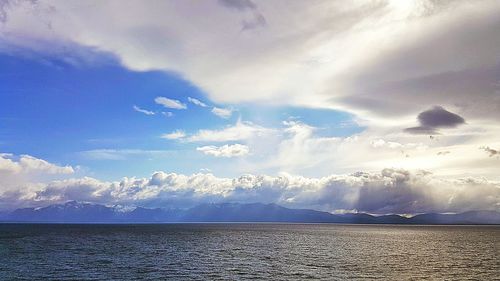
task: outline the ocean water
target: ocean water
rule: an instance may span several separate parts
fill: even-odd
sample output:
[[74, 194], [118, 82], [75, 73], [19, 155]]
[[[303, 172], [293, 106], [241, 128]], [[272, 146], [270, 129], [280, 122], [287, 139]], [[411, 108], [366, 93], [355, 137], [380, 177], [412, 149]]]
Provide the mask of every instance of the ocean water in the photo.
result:
[[0, 280], [200, 280], [382, 280], [500, 280], [500, 226], [403, 226], [379, 225], [279, 224], [174, 224], [152, 225], [92, 225], [0, 224]]

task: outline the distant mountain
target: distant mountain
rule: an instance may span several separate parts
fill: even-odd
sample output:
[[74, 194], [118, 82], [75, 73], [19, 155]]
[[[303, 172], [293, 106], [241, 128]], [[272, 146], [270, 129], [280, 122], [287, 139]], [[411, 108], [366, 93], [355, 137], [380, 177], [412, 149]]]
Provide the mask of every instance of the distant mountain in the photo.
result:
[[64, 204], [53, 205], [41, 208], [23, 208], [1, 215], [0, 221], [9, 222], [49, 222], [72, 223], [163, 223], [186, 222], [280, 222], [303, 223], [342, 223], [365, 224], [500, 224], [500, 213], [493, 211], [474, 211], [458, 214], [437, 214], [433, 213], [417, 215], [410, 218], [394, 215], [375, 216], [363, 213], [334, 214], [306, 209], [292, 209], [273, 204], [254, 203], [250, 204], [229, 203], [213, 204], [202, 204], [189, 209], [166, 209], [160, 208], [150, 209], [140, 207], [129, 209], [117, 206], [111, 207], [103, 205], [71, 201]]

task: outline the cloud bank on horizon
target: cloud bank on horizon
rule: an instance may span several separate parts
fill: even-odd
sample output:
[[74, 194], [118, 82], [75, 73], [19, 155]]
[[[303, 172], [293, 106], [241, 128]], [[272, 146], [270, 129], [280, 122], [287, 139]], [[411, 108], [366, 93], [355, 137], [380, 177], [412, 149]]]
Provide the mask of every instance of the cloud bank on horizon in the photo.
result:
[[[308, 207], [331, 211], [354, 210], [376, 213], [454, 212], [476, 209], [500, 210], [500, 2], [492, 0], [476, 1], [397, 1], [254, 1], [248, 0], [200, 1], [7, 1], [0, 1], [0, 66], [0, 81], [5, 87], [0, 92], [5, 108], [0, 113], [0, 150], [9, 152], [0, 155], [0, 209], [22, 206], [36, 206], [68, 200], [82, 200], [100, 203], [157, 206], [165, 204], [180, 206], [204, 202], [272, 202], [295, 207]], [[65, 126], [25, 125], [51, 118], [72, 120]], [[106, 174], [125, 176], [120, 182]], [[38, 143], [41, 135], [50, 143]], [[209, 169], [216, 175], [198, 172]]]
[[41, 206], [73, 200], [111, 205], [115, 204], [158, 207], [163, 206], [186, 208], [202, 203], [236, 202], [247, 203], [259, 202], [266, 203], [276, 203], [286, 206], [298, 208], [311, 208], [333, 212], [367, 212], [377, 214], [397, 213], [408, 214], [431, 212], [462, 212], [472, 210], [498, 210], [500, 182], [469, 178], [450, 180], [439, 179], [425, 171], [412, 172], [401, 169], [385, 169], [376, 173], [366, 173], [360, 172], [347, 175], [332, 175], [320, 178], [310, 178], [285, 174], [277, 176], [253, 175], [249, 174], [234, 178], [221, 178], [209, 173], [198, 173], [189, 176], [175, 173], [155, 172], [148, 178], [124, 178], [120, 181], [106, 182], [89, 177], [54, 180], [45, 184], [25, 182], [19, 178], [33, 172], [44, 173], [73, 173], [72, 168], [59, 166], [28, 156], [23, 156], [17, 160], [10, 155], [4, 155], [0, 159], [11, 166], [3, 166], [0, 184], [9, 186], [9, 177], [18, 176], [18, 183], [22, 183], [23, 189], [15, 187], [4, 190], [0, 199], [0, 205], [11, 209], [21, 206]]

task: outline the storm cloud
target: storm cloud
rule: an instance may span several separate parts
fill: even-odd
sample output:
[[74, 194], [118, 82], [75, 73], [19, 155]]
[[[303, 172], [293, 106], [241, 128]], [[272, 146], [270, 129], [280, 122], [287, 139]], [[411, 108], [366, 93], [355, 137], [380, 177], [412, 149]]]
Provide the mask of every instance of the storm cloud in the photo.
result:
[[438, 129], [445, 128], [453, 128], [463, 124], [465, 124], [465, 119], [457, 114], [448, 111], [440, 106], [435, 106], [428, 110], [421, 112], [417, 117], [420, 126], [404, 129], [408, 132], [414, 134], [438, 134]]

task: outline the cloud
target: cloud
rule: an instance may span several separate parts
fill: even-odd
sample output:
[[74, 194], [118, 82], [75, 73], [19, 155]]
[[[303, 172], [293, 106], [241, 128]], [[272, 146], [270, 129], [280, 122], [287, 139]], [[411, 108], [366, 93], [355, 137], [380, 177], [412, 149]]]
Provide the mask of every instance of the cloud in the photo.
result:
[[188, 99], [188, 101], [196, 105], [203, 107], [207, 107], [207, 105], [199, 100], [195, 98], [190, 97], [186, 98]]
[[454, 113], [447, 111], [443, 107], [439, 106], [435, 106], [428, 110], [424, 111], [419, 114], [417, 118], [421, 126], [404, 129], [408, 132], [416, 134], [437, 134], [437, 129], [444, 128], [452, 128], [456, 127], [465, 123], [465, 119], [458, 115]]
[[[18, 156], [10, 153], [0, 153], [0, 210], [9, 206], [17, 207], [18, 200], [31, 200], [27, 194], [34, 190], [39, 188], [44, 185], [41, 181], [64, 178], [75, 175], [79, 167], [65, 166], [58, 165], [29, 155], [22, 155]], [[13, 201], [10, 199], [16, 199]]]
[[418, 115], [418, 119], [421, 125], [425, 127], [440, 128], [452, 128], [465, 123], [465, 120], [460, 116], [454, 113], [449, 112], [440, 106], [436, 106], [431, 109], [422, 112]]
[[253, 2], [249, 0], [219, 0], [218, 2], [223, 6], [230, 9], [240, 12], [248, 12], [248, 17], [241, 21], [241, 29], [242, 31], [254, 29], [260, 27], [266, 26], [267, 22], [266, 19], [258, 9], [257, 5]]
[[[79, 56], [76, 46], [107, 52], [117, 57], [123, 66], [136, 71], [159, 70], [176, 74], [191, 82], [215, 102], [236, 104], [245, 102], [327, 108], [351, 112], [371, 126], [393, 125], [402, 126], [424, 106], [438, 104], [447, 108], [457, 108], [468, 120], [479, 119], [498, 124], [496, 112], [500, 111], [498, 78], [500, 74], [499, 44], [500, 2], [493, 0], [475, 2], [463, 1], [359, 1], [352, 3], [329, 1], [300, 2], [278, 1], [208, 1], [193, 8], [193, 3], [186, 1], [174, 5], [170, 2], [154, 1], [130, 3], [125, 10], [119, 2], [81, 6], [74, 2], [53, 0], [50, 4], [38, 2], [36, 6], [21, 0], [5, 9], [5, 20], [0, 25], [0, 34], [4, 52], [25, 49], [52, 54], [75, 52], [74, 56]], [[258, 15], [265, 16], [266, 28], [253, 28], [260, 22]], [[366, 45], [377, 46], [367, 49]]]
[[253, 10], [257, 8], [256, 4], [253, 2], [249, 0], [219, 0], [218, 2], [222, 5], [228, 8], [239, 10], [246, 10], [248, 9]]
[[479, 148], [485, 151], [489, 154], [489, 157], [494, 157], [492, 156], [500, 155], [500, 151], [498, 150], [493, 149], [487, 146], [484, 146]]
[[0, 176], [2, 173], [9, 174], [29, 174], [34, 173], [57, 174], [71, 174], [76, 171], [70, 166], [60, 166], [32, 156], [28, 155], [22, 155], [17, 157], [12, 154], [2, 153], [0, 156]]
[[405, 131], [406, 132], [413, 134], [432, 135], [439, 135], [440, 133], [434, 128], [419, 126], [415, 127], [406, 128]]
[[177, 130], [167, 134], [164, 134], [160, 137], [162, 138], [171, 140], [180, 139], [184, 138], [186, 135], [184, 131], [180, 130]]
[[187, 138], [188, 141], [193, 142], [220, 142], [237, 141], [248, 140], [248, 139], [261, 137], [266, 134], [272, 132], [272, 129], [265, 128], [254, 124], [250, 122], [246, 122], [238, 120], [236, 124], [219, 130], [200, 130], [195, 134]]
[[174, 114], [171, 112], [161, 112], [161, 114], [167, 117], [172, 117]]
[[242, 203], [255, 202], [274, 203], [297, 208], [310, 208], [328, 211], [345, 210], [353, 210], [378, 214], [395, 213], [403, 214], [429, 212], [461, 212], [471, 210], [500, 210], [500, 183], [482, 179], [466, 178], [451, 180], [440, 179], [427, 172], [396, 169], [385, 169], [379, 172], [370, 173], [360, 172], [343, 175], [331, 175], [319, 178], [310, 178], [285, 174], [277, 176], [255, 175], [245, 175], [235, 178], [220, 178], [210, 174], [201, 174], [185, 175], [172, 173], [156, 172], [149, 178], [124, 178], [120, 181], [104, 182], [88, 177], [55, 181], [36, 185], [0, 196], [0, 206], [39, 206], [73, 200], [110, 204], [135, 205], [149, 207], [162, 207], [166, 206], [183, 208], [206, 202], [238, 202]]
[[164, 97], [156, 97], [155, 100], [156, 103], [161, 105], [167, 108], [176, 109], [186, 109], [187, 107], [186, 105], [177, 100], [171, 99]]
[[227, 145], [219, 146], [207, 146], [197, 147], [196, 150], [199, 151], [203, 152], [204, 154], [209, 155], [216, 157], [223, 157], [228, 158], [235, 157], [239, 157], [247, 155], [249, 152], [249, 147], [245, 145], [239, 144], [235, 144], [231, 145], [225, 144]]
[[222, 118], [227, 119], [232, 116], [233, 110], [234, 109], [228, 108], [223, 108], [213, 107], [211, 111], [214, 114]]
[[144, 109], [141, 108], [135, 105], [134, 104], [133, 108], [135, 111], [148, 115], [155, 115], [155, 112]]
[[95, 160], [126, 160], [133, 156], [153, 156], [168, 155], [171, 151], [153, 150], [131, 149], [93, 149], [95, 150], [90, 150], [79, 152], [79, 155], [86, 159]]

